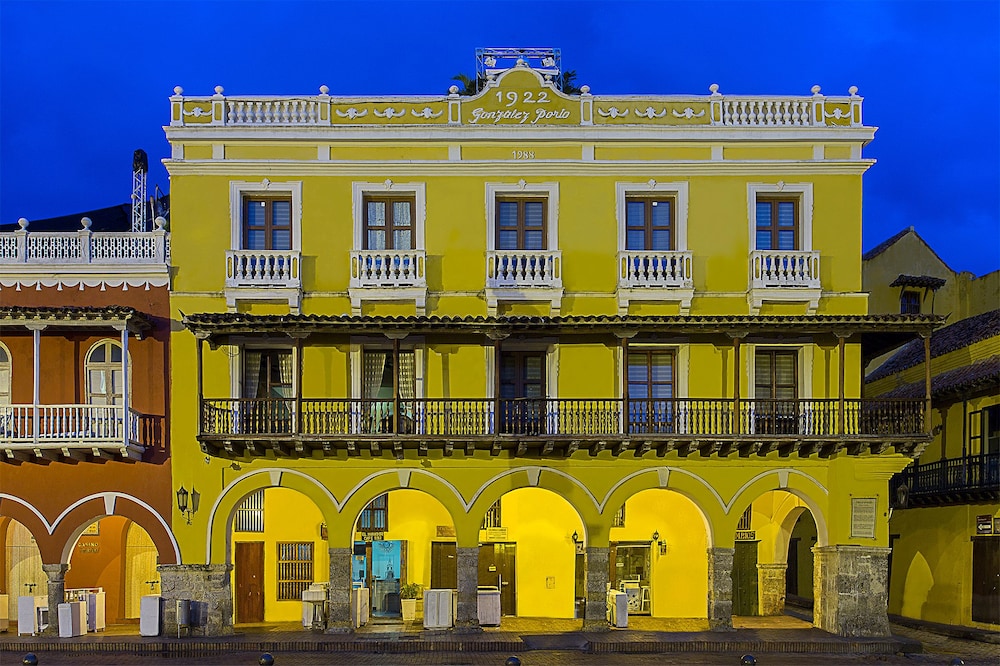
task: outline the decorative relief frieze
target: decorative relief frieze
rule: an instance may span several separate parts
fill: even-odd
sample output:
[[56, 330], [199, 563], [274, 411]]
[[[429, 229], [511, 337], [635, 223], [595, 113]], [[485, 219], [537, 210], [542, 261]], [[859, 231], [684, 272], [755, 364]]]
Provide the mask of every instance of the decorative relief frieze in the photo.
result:
[[389, 119], [404, 116], [406, 111], [402, 110], [398, 110], [391, 106], [385, 108], [382, 112], [376, 109], [374, 111], [374, 115], [381, 118], [387, 118]]
[[606, 110], [602, 108], [597, 108], [597, 114], [603, 117], [618, 118], [627, 116], [629, 113], [629, 109], [621, 110], [614, 106], [612, 106]]
[[345, 111], [341, 111], [340, 109], [336, 109], [336, 113], [339, 117], [352, 119], [352, 120], [366, 116], [368, 113], [368, 109], [360, 110], [354, 107], [350, 107]]

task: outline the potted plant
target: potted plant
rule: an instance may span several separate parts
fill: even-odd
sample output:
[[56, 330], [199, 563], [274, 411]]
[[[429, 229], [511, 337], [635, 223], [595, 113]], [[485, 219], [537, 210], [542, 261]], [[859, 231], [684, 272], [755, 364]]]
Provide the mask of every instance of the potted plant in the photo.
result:
[[408, 583], [400, 586], [400, 592], [402, 619], [406, 622], [413, 622], [416, 618], [416, 606], [417, 600], [422, 594], [423, 585], [416, 583]]

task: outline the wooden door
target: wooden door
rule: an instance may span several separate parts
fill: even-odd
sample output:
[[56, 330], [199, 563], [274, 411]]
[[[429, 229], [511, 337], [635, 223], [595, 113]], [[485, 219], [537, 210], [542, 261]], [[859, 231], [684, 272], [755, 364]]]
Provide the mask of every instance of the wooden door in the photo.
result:
[[972, 620], [980, 622], [998, 624], [1000, 620], [1000, 538], [993, 536], [973, 538], [972, 589]]
[[457, 589], [457, 544], [449, 542], [431, 542], [431, 580], [430, 584], [432, 589]]
[[758, 541], [736, 541], [735, 546], [735, 551], [732, 575], [732, 594], [733, 598], [732, 615], [737, 616], [753, 616], [758, 615], [758, 582], [757, 559]]
[[478, 585], [483, 586], [492, 586], [500, 589], [501, 615], [508, 616], [516, 615], [516, 543], [491, 543], [480, 546]]
[[264, 621], [264, 542], [237, 542], [235, 551], [236, 605], [236, 623], [256, 623]]

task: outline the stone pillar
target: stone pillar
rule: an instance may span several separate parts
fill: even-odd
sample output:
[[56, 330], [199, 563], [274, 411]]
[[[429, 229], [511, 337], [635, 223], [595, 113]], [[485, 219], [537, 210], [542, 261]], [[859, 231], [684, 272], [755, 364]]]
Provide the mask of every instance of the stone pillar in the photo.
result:
[[43, 564], [42, 568], [47, 577], [48, 583], [48, 617], [49, 621], [47, 629], [42, 633], [58, 635], [58, 605], [64, 603], [65, 575], [68, 569], [68, 564], [63, 564]]
[[329, 552], [329, 585], [327, 605], [327, 624], [326, 633], [352, 633], [354, 629], [351, 605], [352, 583], [352, 569], [353, 547], [330, 547]]
[[586, 547], [586, 603], [583, 630], [588, 632], [603, 631], [609, 631], [610, 627], [607, 620], [607, 588], [609, 580], [609, 568], [610, 550], [607, 546], [600, 547]]
[[204, 636], [223, 636], [233, 634], [233, 597], [231, 585], [232, 564], [188, 564], [184, 565], [159, 565], [157, 569], [161, 577], [161, 636], [177, 636], [177, 601], [191, 600], [190, 618], [196, 633], [204, 632]]
[[813, 546], [814, 560], [814, 626], [837, 635], [853, 637], [886, 637], [890, 635], [887, 612], [889, 548], [852, 545]]
[[479, 547], [456, 547], [457, 585], [457, 608], [456, 629], [461, 631], [476, 632], [481, 631], [478, 615], [478, 569]]
[[732, 616], [732, 574], [735, 549], [731, 548], [709, 548], [707, 552], [708, 558], [708, 605], [707, 614], [710, 630], [715, 631], [733, 631]]
[[757, 567], [758, 571], [759, 607], [760, 615], [767, 616], [779, 616], [784, 614], [786, 583], [785, 575], [787, 567], [787, 563], [770, 563], [762, 564], [758, 563]]

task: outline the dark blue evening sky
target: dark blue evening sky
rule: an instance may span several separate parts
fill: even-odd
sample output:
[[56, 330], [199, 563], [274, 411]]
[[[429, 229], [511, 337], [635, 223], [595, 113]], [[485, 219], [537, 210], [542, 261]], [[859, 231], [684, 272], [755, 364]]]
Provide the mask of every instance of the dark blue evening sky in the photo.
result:
[[168, 122], [168, 97], [176, 84], [195, 96], [211, 94], [214, 85], [224, 85], [227, 94], [310, 94], [326, 83], [334, 94], [445, 93], [455, 73], [474, 73], [476, 46], [552, 46], [562, 48], [564, 68], [578, 71], [577, 83], [590, 85], [594, 93], [707, 94], [711, 82], [730, 94], [807, 94], [814, 83], [830, 95], [842, 95], [854, 84], [864, 98], [864, 122], [881, 128], [865, 154], [879, 161], [865, 176], [864, 250], [911, 224], [953, 268], [981, 274], [1000, 268], [1000, 3], [993, 0], [937, 2], [462, 2], [285, 2], [205, 1], [63, 2], [0, 0], [0, 222], [50, 217], [127, 202], [130, 192], [132, 150], [142, 147], [151, 155], [150, 185], [168, 189], [167, 175], [159, 160], [169, 155], [161, 127]]

